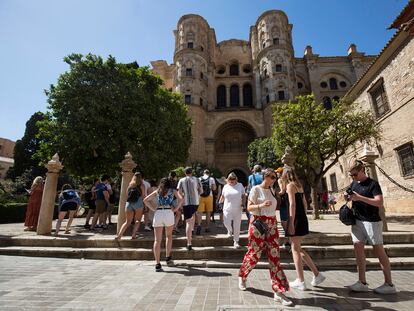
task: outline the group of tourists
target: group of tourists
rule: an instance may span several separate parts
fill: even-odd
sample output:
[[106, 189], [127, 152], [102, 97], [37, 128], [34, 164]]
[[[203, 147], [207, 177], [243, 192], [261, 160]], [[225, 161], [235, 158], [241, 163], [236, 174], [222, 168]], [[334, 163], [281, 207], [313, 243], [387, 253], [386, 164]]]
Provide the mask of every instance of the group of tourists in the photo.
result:
[[[310, 256], [301, 246], [304, 237], [309, 234], [309, 225], [307, 217], [308, 202], [306, 198], [304, 189], [293, 168], [288, 166], [274, 170], [269, 168], [264, 170], [257, 164], [249, 177], [247, 188], [238, 182], [238, 176], [233, 172], [219, 182], [213, 178], [207, 169], [200, 178], [193, 176], [193, 170], [190, 166], [185, 169], [185, 177], [178, 180], [176, 173], [172, 171], [168, 177], [162, 178], [157, 186], [149, 184], [139, 172], [135, 173], [128, 187], [125, 208], [126, 218], [115, 238], [119, 242], [129, 226], [133, 223], [132, 238], [136, 238], [143, 216], [145, 229], [154, 231], [154, 254], [157, 272], [163, 271], [161, 263], [161, 239], [165, 228], [166, 248], [165, 261], [168, 266], [174, 265], [172, 254], [173, 232], [177, 233], [179, 224], [184, 216], [187, 251], [193, 251], [192, 234], [201, 234], [202, 214], [206, 213], [206, 222], [205, 231], [209, 232], [209, 225], [214, 203], [219, 207], [228, 236], [233, 238], [233, 247], [240, 248], [239, 242], [242, 214], [246, 212], [249, 224], [247, 250], [238, 273], [240, 290], [246, 290], [248, 276], [259, 260], [263, 251], [266, 251], [275, 300], [289, 306], [293, 303], [285, 294], [291, 288], [306, 290], [308, 286], [304, 276], [303, 265], [307, 265], [313, 274], [311, 286], [319, 286], [326, 278], [318, 269]], [[369, 290], [365, 275], [366, 267], [364, 248], [366, 244], [372, 245], [377, 256], [384, 274], [384, 284], [374, 289], [375, 293], [384, 294], [395, 293], [396, 289], [392, 282], [390, 264], [388, 257], [383, 247], [382, 226], [379, 209], [384, 207], [381, 189], [377, 181], [373, 180], [366, 175], [363, 163], [354, 159], [350, 165], [349, 174], [353, 181], [344, 197], [352, 203], [356, 221], [351, 230], [358, 271], [358, 281], [348, 287], [351, 291], [364, 292]], [[106, 221], [111, 222], [111, 197], [113, 190], [108, 182], [109, 177], [105, 175], [94, 183], [88, 203], [90, 208], [85, 225], [92, 218], [91, 229], [106, 225]], [[63, 218], [69, 213], [69, 220], [64, 233], [69, 233], [72, 219], [81, 202], [79, 196], [67, 183], [59, 194], [59, 214], [54, 234], [58, 235]], [[285, 236], [289, 238], [289, 242], [283, 246], [291, 252], [296, 272], [296, 279], [289, 283], [280, 264], [279, 233], [276, 214], [279, 209], [281, 223]], [[38, 201], [43, 182], [40, 177], [35, 179], [30, 191], [31, 197], [25, 223], [27, 230], [33, 230], [37, 223], [33, 201]], [[218, 191], [217, 200], [213, 194]]]

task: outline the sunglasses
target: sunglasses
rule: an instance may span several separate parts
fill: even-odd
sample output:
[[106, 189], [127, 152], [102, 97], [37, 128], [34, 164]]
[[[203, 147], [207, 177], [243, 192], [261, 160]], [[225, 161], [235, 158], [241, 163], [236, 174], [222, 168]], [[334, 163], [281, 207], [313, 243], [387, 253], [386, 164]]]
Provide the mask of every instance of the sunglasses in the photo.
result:
[[269, 177], [274, 180], [277, 178], [275, 175], [267, 175], [264, 177]]
[[357, 176], [359, 172], [355, 173], [350, 173], [349, 176], [352, 177], [356, 177]]

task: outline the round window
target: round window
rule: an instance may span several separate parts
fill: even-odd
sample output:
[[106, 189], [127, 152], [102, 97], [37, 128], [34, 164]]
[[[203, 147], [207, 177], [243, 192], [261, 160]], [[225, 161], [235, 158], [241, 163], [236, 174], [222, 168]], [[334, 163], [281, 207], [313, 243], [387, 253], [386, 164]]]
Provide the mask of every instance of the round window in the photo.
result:
[[342, 88], [345, 88], [347, 85], [348, 84], [344, 81], [342, 81], [339, 83]]
[[303, 88], [303, 84], [300, 82], [298, 82], [297, 87], [298, 85], [298, 89], [302, 89]]
[[328, 86], [327, 82], [323, 81], [320, 83], [320, 87], [322, 88], [326, 88]]

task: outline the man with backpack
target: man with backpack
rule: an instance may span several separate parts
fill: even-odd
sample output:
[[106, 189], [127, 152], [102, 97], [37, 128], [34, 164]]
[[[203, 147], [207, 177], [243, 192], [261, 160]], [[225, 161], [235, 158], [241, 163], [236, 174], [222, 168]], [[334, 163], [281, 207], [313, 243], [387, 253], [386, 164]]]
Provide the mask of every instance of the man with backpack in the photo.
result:
[[216, 189], [216, 184], [214, 178], [211, 177], [208, 169], [204, 169], [204, 175], [201, 177], [199, 179], [203, 189], [203, 191], [199, 199], [199, 206], [197, 212], [197, 223], [196, 236], [201, 234], [202, 215], [205, 211], [206, 215], [206, 223], [205, 232], [210, 232], [209, 226], [210, 224], [211, 214], [213, 211], [213, 193]]

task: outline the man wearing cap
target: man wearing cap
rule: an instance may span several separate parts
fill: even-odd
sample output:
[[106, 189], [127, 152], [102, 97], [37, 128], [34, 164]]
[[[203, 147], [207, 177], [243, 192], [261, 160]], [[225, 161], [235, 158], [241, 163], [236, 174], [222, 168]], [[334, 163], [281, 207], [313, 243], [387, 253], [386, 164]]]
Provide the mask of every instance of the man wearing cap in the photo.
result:
[[194, 215], [198, 208], [199, 204], [199, 197], [203, 190], [200, 182], [198, 178], [192, 176], [193, 171], [191, 167], [185, 167], [185, 174], [186, 176], [180, 179], [177, 186], [177, 189], [184, 198], [183, 208], [184, 218], [186, 222], [187, 250], [192, 250], [192, 233], [194, 226], [195, 219]]
[[372, 245], [374, 252], [378, 258], [383, 272], [385, 281], [384, 284], [374, 289], [374, 292], [380, 294], [392, 294], [396, 293], [396, 289], [392, 282], [390, 262], [383, 246], [382, 221], [378, 210], [383, 207], [383, 198], [381, 188], [378, 182], [368, 177], [365, 172], [365, 168], [361, 160], [352, 159], [349, 168], [349, 175], [352, 177], [353, 181], [345, 194], [346, 199], [352, 201], [352, 207], [355, 213], [356, 223], [352, 226], [351, 233], [356, 259], [359, 277], [358, 281], [348, 287], [351, 291], [358, 292], [366, 292], [369, 290], [365, 274], [366, 270], [365, 247], [366, 243]]

